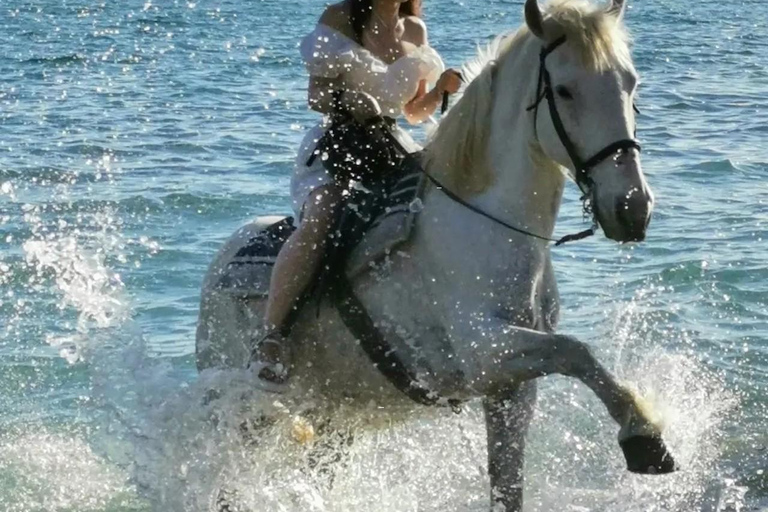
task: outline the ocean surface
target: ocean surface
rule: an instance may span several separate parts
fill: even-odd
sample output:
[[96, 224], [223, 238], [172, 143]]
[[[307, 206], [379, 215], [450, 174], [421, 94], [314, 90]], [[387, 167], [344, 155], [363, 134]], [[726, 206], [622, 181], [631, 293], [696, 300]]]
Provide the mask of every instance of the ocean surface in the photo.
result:
[[[331, 483], [314, 473], [300, 447], [274, 429], [260, 438], [243, 434], [248, 419], [258, 418], [260, 408], [285, 409], [256, 393], [240, 375], [198, 376], [194, 362], [194, 335], [202, 278], [216, 249], [234, 230], [257, 214], [289, 212], [288, 183], [299, 140], [317, 118], [305, 106], [307, 77], [298, 54], [299, 39], [312, 28], [325, 2], [317, 0], [125, 0], [118, 2], [75, 0], [3, 0], [0, 4], [0, 511], [209, 511], [224, 494], [243, 511], [487, 511], [483, 431], [478, 410], [381, 428], [362, 423], [349, 427], [356, 441], [343, 445], [345, 460]], [[768, 3], [763, 0], [633, 1], [625, 19], [634, 37], [634, 60], [641, 75], [639, 133], [644, 147], [643, 166], [658, 201], [646, 243], [624, 248], [599, 236], [553, 251], [562, 299], [561, 331], [580, 336], [622, 378], [637, 384], [663, 415], [669, 442], [685, 470], [664, 478], [634, 477], [624, 472], [613, 425], [594, 397], [582, 385], [560, 377], [544, 379], [531, 433], [526, 471], [527, 511], [698, 511], [768, 511], [768, 27]], [[454, 68], [474, 55], [476, 46], [521, 24], [521, 0], [424, 0], [431, 43]], [[567, 190], [557, 233], [584, 229], [574, 185]], [[213, 381], [228, 399], [206, 402], [203, 392]]]

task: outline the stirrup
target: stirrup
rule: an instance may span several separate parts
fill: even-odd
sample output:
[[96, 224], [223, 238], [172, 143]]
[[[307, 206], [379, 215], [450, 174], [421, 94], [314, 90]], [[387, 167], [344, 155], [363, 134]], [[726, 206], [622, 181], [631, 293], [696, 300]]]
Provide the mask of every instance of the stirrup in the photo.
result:
[[[284, 386], [288, 378], [288, 370], [285, 364], [287, 356], [282, 337], [278, 331], [268, 331], [262, 338], [255, 342], [248, 365], [248, 369], [252, 371], [257, 375], [259, 379], [271, 386]], [[279, 354], [274, 361], [265, 360], [262, 353], [262, 347], [265, 345], [272, 345], [276, 347]]]

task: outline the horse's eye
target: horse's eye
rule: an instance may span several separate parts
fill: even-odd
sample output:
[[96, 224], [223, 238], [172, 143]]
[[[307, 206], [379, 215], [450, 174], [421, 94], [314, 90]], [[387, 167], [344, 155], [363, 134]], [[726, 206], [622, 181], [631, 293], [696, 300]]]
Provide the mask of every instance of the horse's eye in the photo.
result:
[[556, 87], [556, 93], [562, 98], [568, 100], [572, 100], [573, 96], [569, 89], [564, 86], [561, 85]]

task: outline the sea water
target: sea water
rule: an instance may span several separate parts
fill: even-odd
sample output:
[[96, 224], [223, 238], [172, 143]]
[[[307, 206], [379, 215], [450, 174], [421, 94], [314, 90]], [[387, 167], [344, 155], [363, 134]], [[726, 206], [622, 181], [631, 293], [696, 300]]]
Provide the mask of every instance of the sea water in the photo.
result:
[[[208, 511], [225, 499], [240, 510], [321, 511], [458, 511], [487, 509], [487, 475], [481, 413], [472, 406], [459, 416], [437, 410], [417, 423], [374, 411], [336, 425], [339, 434], [318, 451], [297, 432], [323, 433], [302, 401], [263, 396], [241, 372], [196, 373], [194, 335], [202, 277], [216, 249], [237, 227], [258, 214], [289, 212], [288, 183], [298, 142], [318, 117], [305, 106], [307, 78], [298, 54], [299, 39], [312, 28], [324, 4], [318, 0], [128, 0], [120, 2], [53, 0], [5, 0], [0, 3], [0, 511]], [[634, 37], [633, 54], [640, 75], [638, 133], [643, 145], [643, 167], [658, 201], [646, 243], [622, 247], [599, 236], [552, 251], [562, 298], [561, 331], [585, 339], [612, 370], [644, 392], [664, 419], [668, 441], [685, 470], [659, 479], [625, 473], [613, 423], [590, 392], [574, 381], [556, 377], [543, 380], [527, 449], [526, 511], [748, 511], [768, 508], [768, 255], [768, 5], [763, 0], [631, 2], [625, 19]], [[476, 46], [521, 24], [521, 0], [424, 0], [430, 42], [454, 68], [473, 55]], [[574, 186], [567, 189], [557, 233], [584, 229]]]

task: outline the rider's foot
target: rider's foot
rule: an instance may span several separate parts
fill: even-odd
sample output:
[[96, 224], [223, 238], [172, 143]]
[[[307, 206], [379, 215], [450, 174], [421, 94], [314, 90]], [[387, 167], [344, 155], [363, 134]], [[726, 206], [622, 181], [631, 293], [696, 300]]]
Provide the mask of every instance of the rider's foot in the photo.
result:
[[260, 379], [274, 385], [282, 385], [286, 383], [288, 378], [288, 369], [287, 371], [288, 358], [283, 338], [277, 331], [270, 331], [255, 343], [248, 366]]

